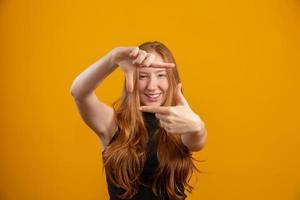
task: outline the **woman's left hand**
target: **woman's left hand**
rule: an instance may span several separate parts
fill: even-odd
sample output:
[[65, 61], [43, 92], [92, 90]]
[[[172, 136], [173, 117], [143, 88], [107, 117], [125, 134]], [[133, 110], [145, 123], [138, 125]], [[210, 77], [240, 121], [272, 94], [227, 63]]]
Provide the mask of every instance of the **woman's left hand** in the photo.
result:
[[143, 112], [150, 112], [155, 113], [155, 115], [160, 121], [161, 126], [168, 132], [171, 133], [187, 134], [188, 133], [201, 133], [203, 128], [204, 128], [204, 124], [200, 117], [192, 111], [188, 103], [184, 97], [181, 91], [182, 86], [180, 82], [177, 87], [176, 96], [177, 97], [176, 102], [177, 102], [176, 106], [141, 106], [140, 109]]

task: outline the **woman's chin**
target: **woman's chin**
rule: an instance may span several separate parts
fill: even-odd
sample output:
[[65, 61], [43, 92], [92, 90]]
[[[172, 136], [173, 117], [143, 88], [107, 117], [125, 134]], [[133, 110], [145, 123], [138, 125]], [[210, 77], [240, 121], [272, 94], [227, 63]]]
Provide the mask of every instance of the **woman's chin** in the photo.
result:
[[160, 106], [161, 104], [161, 102], [159, 101], [155, 102], [144, 102], [140, 104], [143, 106]]
[[149, 103], [145, 104], [145, 106], [160, 106], [160, 104], [156, 103]]

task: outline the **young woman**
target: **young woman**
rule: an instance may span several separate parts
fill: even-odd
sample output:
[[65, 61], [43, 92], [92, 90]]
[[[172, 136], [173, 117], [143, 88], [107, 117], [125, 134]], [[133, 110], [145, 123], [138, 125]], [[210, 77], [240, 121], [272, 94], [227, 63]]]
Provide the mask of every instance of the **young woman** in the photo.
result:
[[[206, 130], [203, 122], [197, 114], [192, 111], [182, 93], [180, 80], [175, 60], [169, 49], [159, 41], [144, 43], [137, 47], [121, 47], [115, 48], [80, 74], [74, 81], [71, 88], [71, 92], [81, 116], [84, 121], [100, 138], [103, 149], [102, 153], [108, 186], [109, 195], [111, 200], [127, 199], [144, 200], [167, 200], [182, 200], [186, 198], [185, 189], [189, 192], [194, 188], [188, 183], [194, 170], [199, 171], [193, 163], [192, 151], [200, 151], [206, 143]], [[110, 74], [118, 67], [126, 74], [124, 88], [121, 98], [114, 103], [112, 107], [101, 102], [95, 94], [96, 87]]]

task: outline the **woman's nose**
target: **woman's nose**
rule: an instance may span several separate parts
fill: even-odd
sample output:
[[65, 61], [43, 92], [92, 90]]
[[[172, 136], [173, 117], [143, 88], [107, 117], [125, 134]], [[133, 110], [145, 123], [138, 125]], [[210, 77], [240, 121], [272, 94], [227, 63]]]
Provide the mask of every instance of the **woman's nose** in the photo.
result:
[[150, 77], [148, 82], [147, 87], [148, 90], [152, 90], [156, 89], [157, 85], [157, 81], [154, 79], [156, 78]]

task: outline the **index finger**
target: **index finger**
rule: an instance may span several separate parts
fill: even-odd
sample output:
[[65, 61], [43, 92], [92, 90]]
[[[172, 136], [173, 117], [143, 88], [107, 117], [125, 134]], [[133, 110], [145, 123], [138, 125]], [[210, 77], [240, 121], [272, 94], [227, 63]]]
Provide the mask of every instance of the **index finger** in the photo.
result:
[[168, 114], [169, 112], [169, 108], [165, 106], [142, 106], [138, 109], [141, 111], [146, 112], [157, 113], [164, 114]]
[[148, 67], [163, 68], [171, 68], [175, 67], [175, 64], [173, 63], [164, 62], [156, 61], [158, 62], [154, 62]]

